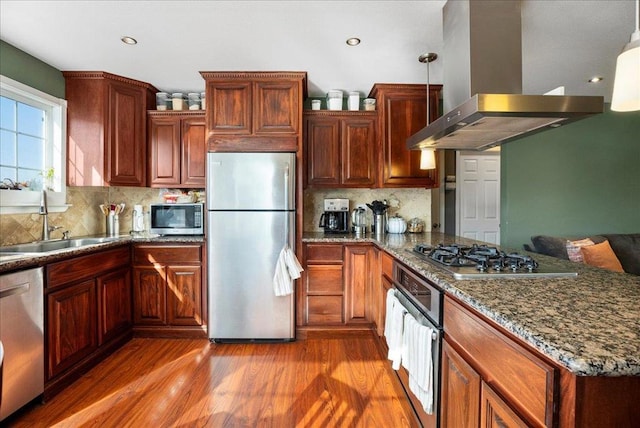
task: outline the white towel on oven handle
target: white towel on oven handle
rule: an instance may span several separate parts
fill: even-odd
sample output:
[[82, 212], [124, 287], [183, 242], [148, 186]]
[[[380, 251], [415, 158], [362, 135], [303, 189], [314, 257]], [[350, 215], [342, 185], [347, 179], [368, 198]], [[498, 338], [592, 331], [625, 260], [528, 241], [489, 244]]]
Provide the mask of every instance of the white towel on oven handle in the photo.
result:
[[433, 372], [432, 349], [433, 338], [435, 331], [429, 327], [421, 325], [411, 314], [406, 314], [404, 318], [403, 352], [402, 359], [402, 364], [409, 373], [409, 388], [419, 400], [427, 414], [433, 414]]
[[397, 371], [400, 367], [402, 355], [404, 319], [404, 315], [406, 310], [395, 295], [395, 291], [392, 287], [387, 293], [386, 303], [385, 334], [386, 341], [389, 349], [388, 354], [388, 359], [392, 361], [392, 368]]

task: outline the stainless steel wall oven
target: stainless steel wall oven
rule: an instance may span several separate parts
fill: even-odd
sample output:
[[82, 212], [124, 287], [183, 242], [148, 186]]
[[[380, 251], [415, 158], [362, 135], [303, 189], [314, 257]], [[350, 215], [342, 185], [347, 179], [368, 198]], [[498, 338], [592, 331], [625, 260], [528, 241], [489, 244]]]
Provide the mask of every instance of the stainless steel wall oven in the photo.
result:
[[411, 391], [408, 384], [408, 373], [401, 368], [398, 375], [424, 427], [438, 427], [440, 422], [440, 363], [443, 332], [442, 325], [442, 310], [444, 294], [441, 290], [427, 280], [421, 278], [404, 265], [395, 262], [393, 272], [393, 286], [396, 291], [395, 295], [407, 312], [420, 324], [433, 329], [431, 349], [433, 388], [433, 410], [431, 414], [425, 412], [416, 396]]

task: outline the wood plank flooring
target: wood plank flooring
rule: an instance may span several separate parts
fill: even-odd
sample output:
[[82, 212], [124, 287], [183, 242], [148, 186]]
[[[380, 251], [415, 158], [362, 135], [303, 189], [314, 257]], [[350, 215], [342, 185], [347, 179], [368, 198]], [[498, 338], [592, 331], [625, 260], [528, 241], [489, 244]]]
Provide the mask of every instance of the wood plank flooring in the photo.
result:
[[314, 338], [279, 344], [211, 344], [206, 340], [162, 339], [134, 339], [47, 403], [33, 405], [10, 420], [9, 426], [22, 427], [379, 427], [413, 427], [418, 426], [407, 400], [385, 357], [381, 355], [373, 335], [351, 337]]

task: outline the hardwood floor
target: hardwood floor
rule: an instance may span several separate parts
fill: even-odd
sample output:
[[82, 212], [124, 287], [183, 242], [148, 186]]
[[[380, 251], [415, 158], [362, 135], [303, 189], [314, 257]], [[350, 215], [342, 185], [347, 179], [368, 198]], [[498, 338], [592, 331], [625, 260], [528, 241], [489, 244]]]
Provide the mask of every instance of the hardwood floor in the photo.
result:
[[10, 420], [10, 426], [21, 427], [311, 427], [409, 427], [418, 426], [407, 400], [385, 357], [381, 354], [373, 335], [352, 337], [312, 338], [284, 344], [211, 344], [206, 340], [160, 339], [134, 339], [47, 403], [34, 405]]

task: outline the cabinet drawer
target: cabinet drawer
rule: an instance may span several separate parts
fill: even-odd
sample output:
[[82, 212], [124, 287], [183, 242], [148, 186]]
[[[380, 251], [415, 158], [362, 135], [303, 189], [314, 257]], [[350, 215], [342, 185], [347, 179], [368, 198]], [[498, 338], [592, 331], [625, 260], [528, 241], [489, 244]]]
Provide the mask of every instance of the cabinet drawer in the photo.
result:
[[465, 354], [465, 358], [491, 387], [499, 393], [520, 412], [537, 425], [551, 426], [553, 421], [553, 401], [556, 370], [540, 358], [456, 302], [445, 297], [444, 312], [444, 329], [449, 341], [455, 343]]
[[309, 325], [314, 324], [331, 324], [342, 323], [344, 322], [343, 313], [343, 300], [342, 296], [307, 296], [307, 322]]
[[128, 266], [130, 261], [129, 246], [127, 245], [112, 250], [104, 251], [50, 264], [46, 267], [47, 277], [47, 281], [46, 285], [49, 289], [69, 283], [95, 277], [98, 274], [122, 266]]
[[156, 263], [201, 263], [201, 245], [172, 245], [150, 246], [136, 245], [133, 249], [133, 261], [134, 265], [152, 265]]
[[308, 244], [306, 247], [306, 261], [310, 263], [316, 262], [331, 263], [343, 263], [343, 249], [342, 245], [336, 244], [329, 245], [325, 244]]
[[381, 253], [381, 258], [382, 274], [386, 276], [390, 279], [394, 278], [393, 277], [393, 262], [394, 260], [392, 256], [391, 256], [387, 253], [381, 250], [380, 255]]
[[312, 294], [329, 294], [334, 295], [343, 293], [343, 275], [342, 266], [338, 265], [309, 265], [306, 269], [306, 277], [307, 293]]

